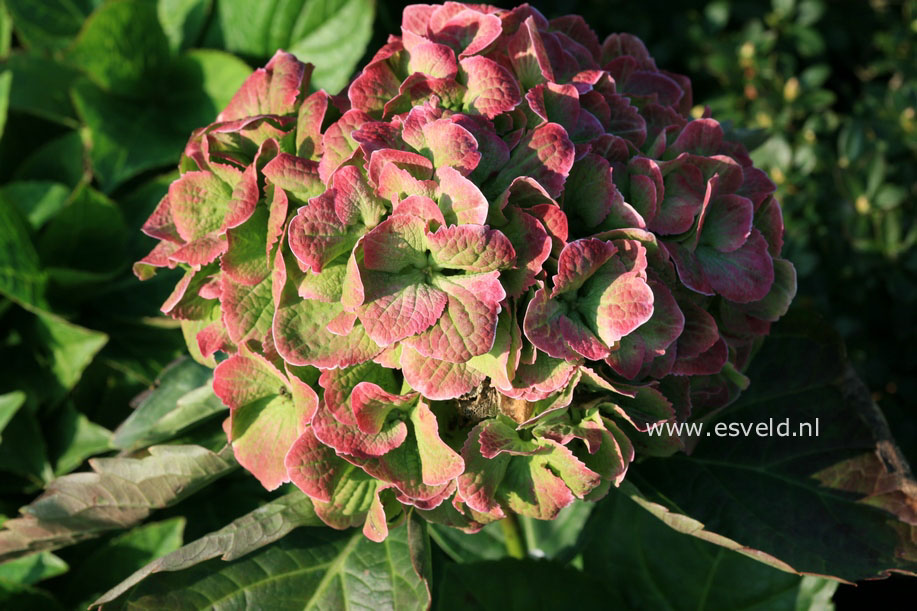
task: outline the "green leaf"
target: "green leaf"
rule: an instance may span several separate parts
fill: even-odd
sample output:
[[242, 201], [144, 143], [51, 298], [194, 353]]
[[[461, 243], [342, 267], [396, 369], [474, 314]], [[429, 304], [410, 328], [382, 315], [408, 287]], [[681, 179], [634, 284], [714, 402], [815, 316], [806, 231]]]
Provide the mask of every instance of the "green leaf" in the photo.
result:
[[70, 86], [79, 75], [78, 71], [57, 61], [32, 53], [27, 53], [19, 51], [12, 54], [6, 61], [5, 65], [13, 76], [15, 85], [10, 92], [10, 109], [19, 112], [31, 114], [75, 128], [78, 124], [68, 91]]
[[48, 269], [53, 281], [69, 283], [67, 273], [78, 278], [104, 278], [124, 267], [128, 234], [123, 217], [117, 205], [99, 192], [89, 187], [79, 188], [70, 204], [64, 207], [50, 221], [38, 241], [37, 246], [42, 263]]
[[5, 59], [9, 54], [11, 45], [12, 29], [12, 20], [4, 4], [0, 2], [0, 59]]
[[183, 48], [193, 46], [202, 31], [212, 6], [212, 0], [158, 0], [156, 7], [159, 21], [173, 51], [177, 51]]
[[29, 48], [44, 51], [53, 51], [62, 49], [68, 45], [79, 30], [85, 18], [92, 11], [92, 3], [86, 0], [43, 0], [39, 2], [32, 0], [5, 0], [6, 6], [13, 19], [14, 30], [21, 41]]
[[621, 493], [613, 490], [594, 512], [584, 536], [589, 541], [583, 553], [584, 570], [621, 594], [625, 600], [625, 608], [639, 608], [701, 611], [706, 610], [733, 609], [769, 611], [819, 608], [805, 603], [813, 598], [813, 590], [824, 591], [829, 598], [838, 583], [808, 576], [806, 584], [801, 577], [772, 568], [738, 553], [673, 530]]
[[68, 59], [88, 74], [92, 80], [105, 90], [133, 97], [141, 97], [158, 92], [170, 61], [168, 41], [159, 25], [155, 5], [143, 0], [107, 0], [85, 22], [75, 43], [68, 53]]
[[302, 61], [314, 64], [315, 70], [312, 76], [312, 86], [336, 93], [346, 85], [363, 53], [371, 36], [375, 5], [372, 0], [265, 0], [254, 5], [246, 0], [222, 0], [219, 5], [213, 27], [218, 30], [210, 35], [222, 40], [227, 50], [262, 61], [267, 59], [278, 49], [284, 49], [294, 54]]
[[[845, 364], [839, 340], [825, 325], [804, 312], [792, 310], [774, 329], [748, 370], [751, 386], [734, 405], [720, 414], [716, 422], [764, 424], [789, 422], [787, 435], [702, 437], [690, 457], [681, 455], [635, 463], [628, 475], [631, 497], [675, 529], [740, 552], [781, 569], [836, 577], [851, 581], [888, 576], [890, 570], [917, 573], [917, 531], [906, 510], [917, 501], [913, 479], [869, 393]], [[806, 433], [799, 423], [817, 424], [817, 435], [789, 435], [790, 431]], [[706, 423], [708, 432], [716, 423]]]
[[0, 449], [0, 470], [16, 474], [26, 478], [33, 484], [42, 485], [54, 476], [47, 455], [46, 448], [38, 420], [34, 412], [29, 409], [20, 409], [6, 425]]
[[50, 552], [43, 551], [0, 564], [0, 589], [4, 582], [25, 585], [32, 585], [41, 581], [66, 573], [69, 569], [68, 564]]
[[86, 149], [80, 132], [70, 131], [59, 137], [51, 140], [26, 157], [16, 171], [15, 175], [17, 180], [43, 180], [63, 183], [72, 188], [86, 178], [86, 172], [88, 165]]
[[574, 557], [582, 545], [578, 540], [578, 536], [595, 505], [590, 502], [576, 501], [562, 510], [554, 520], [537, 520], [524, 516], [519, 517], [521, 525], [525, 535], [526, 543], [529, 552], [532, 556], [568, 561]]
[[40, 267], [37, 253], [29, 235], [27, 224], [16, 207], [0, 201], [0, 231], [0, 294], [22, 304], [41, 307], [45, 302], [44, 291], [47, 279]]
[[5, 126], [9, 106], [11, 85], [13, 74], [10, 70], [3, 70], [0, 74], [0, 137], [2, 137]]
[[18, 181], [5, 184], [0, 189], [0, 200], [9, 205], [15, 205], [30, 225], [33, 231], [39, 231], [49, 219], [54, 216], [67, 204], [71, 191], [67, 186], [59, 183], [47, 181]]
[[202, 388], [210, 389], [211, 370], [187, 358], [183, 358], [167, 367], [156, 381], [154, 388], [146, 393], [131, 414], [114, 432], [113, 446], [122, 450], [132, 450], [165, 440], [195, 421], [195, 415], [192, 410], [201, 409], [207, 413], [201, 418], [215, 413], [217, 406], [222, 412], [226, 409], [210, 390], [209, 395], [213, 400], [195, 401], [201, 396], [197, 395], [191, 397], [182, 404], [178, 402], [185, 396]]
[[51, 446], [51, 457], [54, 463], [54, 473], [59, 476], [70, 472], [79, 467], [86, 458], [111, 450], [111, 432], [107, 429], [90, 421], [86, 415], [77, 411], [69, 401], [62, 409], [55, 413], [49, 442]]
[[113, 538], [83, 560], [73, 569], [59, 589], [65, 591], [67, 600], [77, 600], [81, 603], [73, 608], [87, 609], [92, 601], [108, 586], [127, 577], [144, 566], [173, 552], [182, 546], [186, 521], [184, 517], [177, 517], [166, 520], [145, 524]]
[[[294, 493], [265, 506], [221, 530], [179, 550], [161, 561], [165, 565], [149, 567], [97, 601], [94, 605], [110, 602], [127, 592], [124, 603], [134, 609], [184, 608], [190, 606], [223, 609], [240, 607], [274, 609], [315, 609], [362, 608], [427, 609], [430, 598], [427, 584], [428, 550], [424, 523], [410, 516], [406, 524], [391, 531], [383, 543], [370, 542], [359, 530], [337, 531], [325, 528], [309, 528], [296, 530], [271, 546], [252, 552], [284, 535], [297, 526], [316, 523], [306, 496]], [[133, 590], [127, 590], [146, 575], [150, 575]]]
[[158, 95], [146, 100], [131, 100], [110, 95], [87, 80], [78, 81], [71, 91], [78, 114], [88, 127], [92, 142], [90, 153], [93, 167], [103, 191], [109, 192], [124, 181], [145, 170], [176, 164], [185, 143], [193, 130], [213, 121], [250, 72], [249, 67], [229, 54], [216, 51], [195, 51], [184, 55], [174, 66], [169, 84]]
[[142, 521], [156, 509], [173, 505], [235, 469], [236, 465], [228, 451], [219, 455], [199, 446], [175, 446], [152, 446], [145, 458], [105, 458], [89, 460], [93, 471], [66, 475], [51, 482], [43, 495], [21, 510], [25, 517], [8, 520], [0, 531], [0, 560], [15, 558], [30, 552], [57, 548], [95, 537], [106, 531], [123, 529]]
[[[25, 392], [20, 391], [15, 391], [0, 395], [0, 435], [12, 418], [25, 402], [26, 398]], [[3, 436], [0, 436], [1, 441]]]
[[627, 608], [619, 604], [620, 593], [605, 587], [602, 582], [590, 575], [555, 561], [527, 559], [523, 560], [503, 559], [504, 560], [461, 564], [447, 564], [436, 592], [438, 603], [436, 607], [439, 611], [470, 609], [485, 611], [505, 611], [509, 609], [543, 610], [572, 608], [621, 609]]
[[66, 390], [72, 389], [79, 380], [83, 372], [98, 352], [108, 342], [108, 336], [104, 333], [88, 329], [69, 322], [53, 314], [42, 311], [36, 311], [36, 330], [46, 354], [44, 363], [56, 378], [62, 388]]
[[460, 563], [473, 562], [488, 560], [498, 560], [506, 557], [507, 553], [504, 536], [501, 527], [497, 521], [486, 526], [478, 532], [471, 534], [465, 533], [458, 529], [433, 523], [429, 523], [430, 536], [445, 553], [453, 560]]

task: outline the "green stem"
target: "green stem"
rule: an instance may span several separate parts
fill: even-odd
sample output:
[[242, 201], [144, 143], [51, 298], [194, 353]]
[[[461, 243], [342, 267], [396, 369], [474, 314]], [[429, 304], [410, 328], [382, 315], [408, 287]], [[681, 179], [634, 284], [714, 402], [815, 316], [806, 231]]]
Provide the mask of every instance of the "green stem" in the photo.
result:
[[501, 521], [502, 530], [504, 537], [506, 550], [509, 556], [518, 559], [523, 559], [527, 557], [527, 553], [525, 541], [523, 536], [518, 517], [515, 513], [508, 512], [508, 516]]

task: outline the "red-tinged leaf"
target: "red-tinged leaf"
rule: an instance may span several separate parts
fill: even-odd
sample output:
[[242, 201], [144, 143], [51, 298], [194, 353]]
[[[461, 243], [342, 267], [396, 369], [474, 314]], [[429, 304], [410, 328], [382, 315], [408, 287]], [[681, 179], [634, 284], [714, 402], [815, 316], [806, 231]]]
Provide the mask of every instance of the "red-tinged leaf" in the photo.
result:
[[540, 204], [527, 211], [541, 222], [552, 241], [552, 254], [558, 256], [566, 245], [569, 235], [569, 231], [567, 217], [557, 204]]
[[302, 93], [308, 90], [309, 79], [312, 71], [312, 66], [298, 61], [294, 55], [278, 50], [265, 67], [257, 69], [245, 82], [240, 89], [233, 97], [226, 109], [217, 117], [217, 121], [228, 121], [265, 114], [285, 115], [295, 111], [297, 101]]
[[585, 47], [593, 57], [598, 58], [601, 54], [601, 47], [598, 38], [595, 33], [581, 16], [577, 15], [566, 15], [558, 18], [551, 19], [549, 23], [551, 30], [565, 33], [569, 37]]
[[485, 14], [473, 9], [468, 9], [460, 12], [444, 21], [435, 14], [431, 20], [431, 33], [434, 40], [447, 45], [459, 53], [460, 59], [480, 53], [489, 47], [502, 33], [502, 24], [500, 18], [492, 14]]
[[569, 344], [559, 320], [563, 319], [567, 320], [565, 306], [558, 300], [549, 298], [545, 289], [536, 290], [534, 296], [528, 304], [524, 318], [523, 329], [526, 337], [536, 348], [553, 357], [572, 361], [580, 356]]
[[371, 361], [348, 367], [323, 371], [319, 379], [319, 384], [324, 390], [323, 399], [324, 403], [340, 423], [350, 426], [356, 426], [356, 420], [351, 407], [350, 398], [352, 391], [359, 383], [364, 382], [372, 383], [389, 392], [397, 392], [399, 388], [391, 371]]
[[624, 200], [614, 183], [612, 177], [612, 169], [608, 161], [597, 155], [589, 153], [575, 162], [564, 186], [563, 209], [580, 233], [586, 233], [602, 224], [602, 228], [631, 227], [645, 227], [643, 220]]
[[770, 198], [756, 211], [753, 224], [756, 229], [761, 232], [768, 244], [768, 249], [772, 257], [779, 257], [782, 250], [783, 243], [784, 227], [782, 212], [777, 200]]
[[421, 393], [425, 398], [433, 400], [445, 400], [457, 398], [469, 392], [475, 388], [485, 379], [484, 375], [463, 363], [453, 363], [424, 356], [408, 346], [403, 346], [400, 363], [406, 382], [415, 390]]
[[175, 222], [172, 216], [172, 209], [170, 197], [167, 193], [160, 201], [149, 218], [144, 223], [141, 229], [146, 235], [157, 239], [180, 243], [184, 241], [178, 232]]
[[[458, 479], [458, 494], [466, 504], [473, 509], [486, 513], [498, 510], [500, 514], [507, 510], [538, 519], [553, 519], [562, 508], [572, 503], [575, 497], [583, 497], [600, 484], [600, 476], [589, 469], [566, 448], [549, 439], [522, 440], [511, 426], [498, 420], [483, 421], [473, 429], [463, 449], [466, 470]], [[497, 450], [492, 459], [484, 457], [482, 443], [485, 433], [499, 435], [513, 451], [512, 454], [502, 449]]]
[[263, 167], [262, 173], [270, 183], [284, 190], [298, 203], [302, 204], [325, 191], [325, 186], [319, 175], [317, 162], [286, 153], [280, 153]]
[[698, 355], [710, 349], [721, 337], [715, 320], [705, 309], [691, 301], [686, 300], [679, 303], [685, 317], [685, 324], [684, 329], [678, 340], [677, 349], [679, 357], [685, 357], [690, 358]]
[[770, 291], [762, 300], [743, 304], [739, 308], [746, 314], [762, 320], [774, 322], [786, 314], [790, 304], [795, 296], [797, 287], [796, 278], [796, 270], [790, 261], [783, 259], [774, 259], [774, 281]]
[[402, 216], [412, 217], [416, 220], [420, 220], [423, 224], [427, 228], [445, 225], [445, 220], [441, 210], [433, 200], [429, 198], [421, 196], [411, 196], [398, 203], [390, 218]]
[[678, 107], [684, 95], [682, 88], [674, 79], [659, 71], [636, 70], [629, 74], [624, 79], [620, 79], [613, 70], [609, 70], [619, 83], [620, 91], [626, 95], [638, 99], [642, 98], [650, 102], [666, 106]]
[[233, 192], [231, 186], [225, 183], [210, 172], [191, 171], [184, 174], [170, 185], [168, 199], [170, 203], [169, 209], [177, 232], [183, 241], [190, 242], [214, 234], [220, 231], [227, 216]]
[[628, 203], [638, 212], [648, 225], [653, 225], [660, 205], [664, 198], [665, 194], [664, 180], [660, 168], [654, 160], [643, 157], [635, 157], [628, 163], [627, 170], [629, 177], [629, 192]]
[[355, 313], [344, 311], [332, 320], [326, 327], [328, 331], [336, 335], [347, 336], [353, 329], [354, 325], [358, 319], [357, 315]]
[[171, 255], [179, 249], [180, 245], [176, 243], [167, 241], [161, 241], [142, 259], [134, 263], [132, 269], [135, 276], [142, 281], [152, 278], [156, 273], [156, 268], [161, 268], [165, 267], [173, 269], [177, 266], [177, 262], [171, 259]]
[[324, 303], [314, 300], [304, 300], [295, 294], [290, 298], [285, 297], [277, 308], [273, 320], [272, 331], [277, 350], [284, 360], [295, 365], [310, 365], [322, 368], [344, 367], [369, 360], [382, 351], [382, 347], [371, 340], [360, 323], [346, 336], [336, 335], [327, 330], [328, 324], [344, 310], [340, 304]]
[[738, 303], [747, 303], [764, 299], [769, 292], [774, 281], [774, 262], [768, 251], [768, 244], [758, 230], [752, 229], [751, 235], [742, 247], [730, 253], [721, 253], [710, 248], [700, 247], [696, 253], [704, 274], [713, 289], [728, 300]]
[[359, 223], [368, 228], [375, 227], [387, 211], [385, 202], [381, 201], [373, 192], [367, 183], [363, 173], [357, 168], [353, 166], [344, 166], [334, 173], [331, 183], [334, 191], [335, 212], [342, 222], [349, 225]]
[[465, 177], [474, 170], [481, 159], [481, 155], [478, 151], [477, 142], [471, 133], [463, 127], [445, 118], [425, 124], [422, 129], [424, 144], [423, 148], [418, 150], [432, 160], [434, 168], [439, 168], [448, 166], [453, 167]]
[[564, 293], [576, 291], [617, 253], [617, 248], [612, 242], [591, 238], [574, 241], [566, 245], [560, 255], [557, 267], [558, 271], [553, 280], [554, 288], [551, 294], [552, 298]]
[[427, 283], [423, 274], [416, 270], [412, 272], [390, 273], [364, 272], [362, 275], [366, 288], [364, 304], [359, 310], [358, 315], [368, 336], [380, 346], [386, 346], [429, 330], [438, 321], [447, 305], [448, 297], [444, 291]]
[[387, 61], [381, 61], [367, 66], [348, 88], [347, 94], [353, 109], [363, 112], [375, 117], [381, 117], [386, 103], [399, 94], [400, 80], [394, 73]]
[[664, 181], [664, 196], [660, 201], [657, 196], [658, 207], [656, 216], [649, 226], [652, 231], [663, 235], [684, 233], [693, 226], [695, 218], [702, 208], [708, 191], [708, 186], [700, 169], [690, 163], [688, 159], [684, 158], [662, 164], [662, 170]]
[[605, 97], [609, 110], [609, 118], [605, 126], [609, 133], [629, 141], [637, 148], [641, 147], [646, 139], [646, 122], [636, 107], [631, 104], [628, 97], [616, 94], [612, 94]]
[[266, 253], [269, 263], [272, 259], [273, 246], [280, 241], [284, 234], [286, 228], [289, 211], [289, 199], [283, 189], [274, 188], [269, 207], [269, 214], [267, 224], [266, 247]]
[[335, 210], [335, 191], [331, 188], [320, 196], [315, 198], [306, 206], [300, 208], [296, 216], [291, 220], [288, 233], [288, 239], [291, 251], [302, 264], [316, 272], [320, 272], [330, 263], [340, 256], [351, 251], [359, 236], [355, 229], [342, 222]]
[[473, 114], [479, 114], [491, 119], [499, 114], [512, 110], [522, 99], [516, 79], [504, 68], [492, 60], [479, 56], [474, 56], [460, 59], [460, 79], [467, 88], [463, 102], [464, 109]]
[[438, 183], [438, 190], [437, 194], [438, 204], [443, 213], [444, 219], [449, 225], [482, 224], [486, 222], [489, 206], [488, 201], [474, 183], [466, 178], [457, 170], [449, 166], [445, 166], [436, 169], [436, 176]]
[[408, 338], [405, 343], [425, 356], [462, 364], [475, 356], [487, 353], [493, 345], [501, 302], [505, 297], [505, 293], [498, 279], [498, 271], [486, 273], [450, 276], [434, 275], [433, 285], [448, 296], [448, 301], [445, 310], [432, 327], [423, 332]]
[[403, 149], [405, 141], [402, 135], [402, 125], [394, 121], [389, 122], [383, 121], [372, 121], [364, 124], [352, 134], [354, 140], [360, 144], [360, 149], [363, 153], [364, 158], [368, 158], [374, 151], [382, 149]]
[[[219, 364], [214, 372], [214, 391], [230, 410], [230, 439], [236, 457], [240, 464], [256, 476], [265, 488], [272, 490], [290, 479], [283, 461], [289, 449], [303, 432], [319, 403], [314, 391], [296, 379], [289, 379], [259, 355], [235, 355]], [[291, 384], [298, 384], [305, 388], [296, 393], [302, 400], [294, 400]]]
[[372, 152], [367, 168], [370, 181], [378, 187], [383, 169], [389, 164], [393, 164], [400, 168], [407, 170], [413, 177], [423, 180], [431, 178], [433, 174], [433, 163], [426, 157], [418, 153], [393, 149], [383, 149]]
[[458, 72], [458, 64], [454, 51], [447, 46], [431, 42], [425, 42], [410, 49], [410, 56], [408, 62], [408, 72], [413, 73], [421, 73], [428, 77], [440, 79], [454, 79]]
[[342, 300], [343, 294], [343, 287], [347, 274], [347, 263], [340, 257], [332, 263], [324, 267], [320, 273], [313, 270], [306, 270], [299, 279], [296, 288], [298, 295], [304, 299], [313, 299], [325, 302], [338, 302]]
[[714, 198], [706, 203], [698, 219], [697, 238], [697, 244], [703, 244], [723, 253], [735, 251], [744, 244], [751, 232], [753, 216], [753, 207], [751, 201], [743, 197], [730, 194], [725, 194]]
[[[379, 174], [377, 181], [377, 187], [376, 192], [379, 197], [394, 204], [399, 201], [413, 195], [426, 197], [431, 199], [436, 197], [437, 185], [436, 181], [430, 180], [420, 180], [416, 178], [407, 170], [401, 168], [395, 163], [386, 163]], [[443, 168], [451, 171], [456, 172], [451, 168]]]
[[444, 485], [458, 477], [464, 470], [464, 463], [461, 457], [444, 442], [440, 436], [436, 417], [425, 401], [420, 400], [411, 412], [410, 416], [421, 464], [423, 481], [426, 485], [433, 486]]
[[490, 229], [484, 225], [461, 224], [463, 225], [442, 226], [425, 238], [434, 263], [441, 268], [483, 273], [507, 268], [515, 262], [516, 254], [508, 238], [501, 231]]
[[[218, 351], [230, 353], [235, 351], [235, 347], [229, 338], [228, 333], [220, 321], [215, 321], [208, 324], [195, 334], [195, 340], [202, 357], [205, 359], [209, 359]], [[185, 322], [183, 320], [183, 331]]]
[[545, 122], [554, 122], [564, 126], [569, 132], [576, 126], [580, 112], [579, 94], [575, 86], [570, 84], [560, 85], [552, 82], [548, 82], [534, 87], [526, 93], [525, 98], [530, 109]]
[[329, 126], [322, 137], [322, 144], [323, 154], [319, 164], [319, 174], [323, 183], [328, 184], [334, 171], [352, 157], [359, 147], [351, 134], [365, 123], [374, 120], [367, 114], [358, 110], [351, 109], [344, 113], [338, 121]]
[[584, 298], [588, 301], [598, 294], [598, 304], [594, 320], [598, 336], [609, 346], [631, 333], [649, 320], [653, 312], [654, 295], [645, 278], [633, 272], [613, 271], [603, 272], [602, 277], [596, 281], [596, 289]]
[[200, 296], [200, 289], [211, 281], [218, 270], [217, 265], [213, 263], [206, 266], [197, 271], [193, 270], [188, 270], [183, 277], [176, 285], [173, 291], [160, 308], [162, 312], [173, 318], [184, 320], [200, 320], [208, 318], [218, 302], [214, 299], [206, 299]]
[[723, 139], [722, 129], [717, 121], [712, 119], [696, 119], [687, 123], [675, 141], [669, 147], [670, 154], [678, 155], [685, 152], [691, 153], [702, 156], [716, 155], [721, 150]]
[[627, 379], [635, 379], [645, 364], [666, 353], [667, 349], [681, 336], [685, 328], [685, 317], [668, 287], [662, 282], [650, 279], [648, 284], [653, 292], [653, 313], [650, 319], [633, 332], [623, 337], [618, 344], [617, 348], [610, 353], [605, 361], [617, 372]]
[[528, 401], [538, 401], [547, 398], [567, 386], [578, 370], [578, 365], [564, 360], [551, 357], [544, 353], [538, 351], [534, 363], [520, 363], [516, 371], [516, 375], [512, 382], [512, 387], [507, 388], [499, 387], [500, 392], [512, 398], [522, 399]]
[[468, 361], [468, 365], [475, 370], [483, 373], [494, 381], [494, 386], [505, 388], [510, 388], [520, 361], [522, 342], [522, 334], [513, 309], [505, 309], [500, 312], [493, 346], [489, 352], [472, 358]]
[[547, 52], [544, 47], [535, 18], [530, 16], [521, 25], [516, 33], [511, 36], [508, 41], [507, 52], [514, 70], [523, 88], [527, 90], [541, 83], [553, 82], [555, 78]]
[[306, 428], [290, 448], [284, 461], [291, 482], [311, 498], [318, 501], [331, 502], [337, 484], [348, 469], [349, 465], [337, 456], [332, 448], [320, 442], [315, 436], [312, 426]]
[[230, 339], [237, 344], [243, 344], [252, 339], [260, 343], [271, 330], [274, 308], [271, 277], [267, 274], [263, 280], [253, 286], [236, 282], [228, 274], [224, 273], [220, 277], [221, 291], [221, 311], [222, 321]]
[[756, 211], [776, 190], [776, 185], [763, 170], [750, 166], [742, 167], [743, 175], [742, 186], [738, 189], [737, 194], [746, 197], [752, 201]]
[[394, 421], [389, 423], [378, 432], [373, 434], [364, 433], [356, 426], [342, 424], [325, 405], [321, 405], [312, 421], [312, 427], [317, 438], [323, 443], [333, 448], [349, 462], [351, 458], [362, 459], [373, 459], [384, 455], [403, 445], [408, 436], [408, 429], [405, 423], [401, 421]]
[[317, 160], [322, 156], [322, 141], [321, 128], [331, 100], [330, 96], [325, 91], [321, 90], [310, 95], [304, 100], [299, 109], [296, 130], [296, 153], [298, 157]]
[[382, 431], [390, 413], [395, 410], [408, 411], [416, 404], [418, 397], [416, 393], [405, 395], [389, 393], [379, 386], [370, 382], [360, 382], [353, 388], [350, 399], [353, 413], [358, 427], [361, 431], [367, 434], [377, 434]]
[[512, 269], [501, 271], [501, 282], [509, 297], [514, 298], [519, 297], [535, 283], [536, 276], [541, 272], [543, 264], [552, 253], [552, 241], [541, 222], [529, 213], [512, 208], [508, 212], [508, 223], [500, 227], [500, 231], [509, 238], [511, 243], [516, 245], [516, 257], [515, 264]]
[[377, 485], [376, 492], [373, 496], [372, 502], [368, 511], [362, 533], [370, 540], [376, 543], [382, 543], [388, 536], [388, 525], [384, 506], [381, 497], [379, 488]]
[[513, 150], [509, 162], [491, 182], [491, 191], [498, 194], [508, 187], [517, 176], [528, 176], [537, 181], [551, 197], [556, 197], [562, 192], [565, 181], [574, 161], [575, 154], [574, 147], [563, 127], [554, 123], [545, 123], [526, 135]]
[[655, 63], [642, 41], [637, 37], [631, 34], [625, 33], [616, 33], [608, 36], [603, 43], [601, 51], [601, 62], [607, 63], [618, 57], [625, 56], [630, 57], [635, 60], [636, 64], [642, 68], [648, 70], [656, 69]]
[[715, 374], [721, 371], [726, 362], [728, 354], [726, 343], [721, 337], [714, 343], [712, 347], [696, 356], [682, 358], [680, 354], [673, 367], [672, 372], [677, 375], [710, 375]]
[[416, 4], [412, 4], [404, 7], [402, 15], [402, 21], [401, 26], [403, 31], [411, 32], [419, 36], [429, 36], [428, 25], [434, 12], [441, 8], [439, 5]]
[[227, 249], [220, 262], [220, 266], [225, 275], [237, 283], [250, 286], [256, 285], [268, 276], [270, 271], [266, 254], [268, 211], [265, 207], [259, 207], [244, 224], [226, 231], [227, 243]]
[[[407, 208], [399, 207], [394, 215], [380, 224], [367, 234], [363, 240], [364, 264], [367, 270], [397, 273], [409, 266], [421, 270], [427, 266], [427, 257], [428, 239], [426, 233], [425, 221], [419, 216], [407, 213]], [[429, 205], [435, 208], [432, 200]]]
[[680, 280], [688, 288], [703, 295], [713, 295], [714, 291], [702, 268], [700, 261], [697, 256], [679, 243], [672, 241], [664, 241], [660, 243], [665, 249], [674, 263]]

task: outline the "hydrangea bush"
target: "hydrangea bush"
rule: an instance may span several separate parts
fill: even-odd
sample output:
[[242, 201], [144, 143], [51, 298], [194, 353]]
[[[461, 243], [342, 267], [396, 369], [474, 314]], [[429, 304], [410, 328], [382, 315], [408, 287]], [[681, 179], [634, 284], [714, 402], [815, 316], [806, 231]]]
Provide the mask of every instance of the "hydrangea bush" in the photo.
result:
[[181, 159], [180, 174], [142, 230], [161, 242], [134, 269], [142, 280], [164, 267], [185, 270], [162, 312], [181, 321], [192, 355], [215, 366], [213, 389], [231, 411], [224, 427], [239, 462], [269, 490], [291, 481], [311, 498], [320, 517], [336, 529], [362, 525], [367, 537], [379, 541], [410, 505], [429, 520], [473, 531], [512, 512], [547, 520], [576, 499], [596, 500], [622, 481], [635, 455], [665, 455], [686, 449], [683, 438], [648, 432], [660, 424], [702, 419], [731, 402], [748, 383], [742, 372], [768, 327], [785, 312], [795, 292], [795, 270], [781, 255], [783, 226], [773, 184], [709, 112], [693, 119], [690, 80], [657, 68], [641, 41], [625, 33], [599, 39], [578, 15], [548, 20], [528, 4], [511, 9], [451, 3], [406, 7], [400, 37], [391, 37], [343, 93], [309, 92], [311, 66], [282, 51], [249, 78], [214, 123], [193, 133]]

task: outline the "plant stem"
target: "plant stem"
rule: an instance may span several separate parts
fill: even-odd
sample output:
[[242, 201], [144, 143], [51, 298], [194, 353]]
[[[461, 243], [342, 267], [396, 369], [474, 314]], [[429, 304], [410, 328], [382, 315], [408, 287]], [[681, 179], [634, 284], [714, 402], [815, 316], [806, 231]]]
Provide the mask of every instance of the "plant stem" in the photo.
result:
[[508, 555], [513, 558], [522, 559], [527, 558], [527, 553], [525, 541], [521, 529], [518, 517], [515, 513], [508, 512], [507, 517], [501, 520], [502, 531], [504, 535], [505, 545]]

